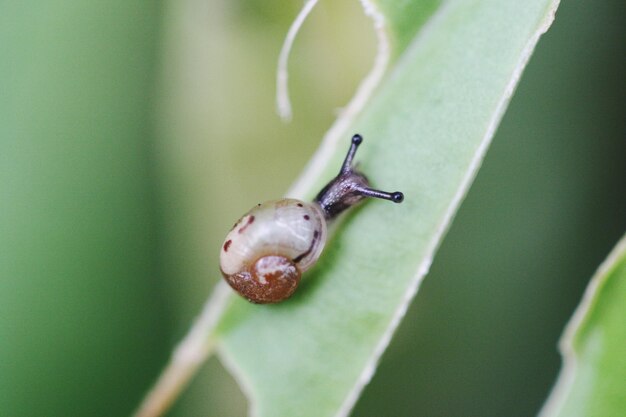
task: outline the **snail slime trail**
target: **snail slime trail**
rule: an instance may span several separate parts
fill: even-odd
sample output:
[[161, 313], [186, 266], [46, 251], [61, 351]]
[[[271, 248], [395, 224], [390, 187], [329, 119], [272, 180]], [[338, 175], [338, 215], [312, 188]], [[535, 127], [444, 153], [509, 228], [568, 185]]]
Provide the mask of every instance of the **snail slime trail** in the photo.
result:
[[377, 198], [399, 203], [405, 199], [402, 192], [386, 192], [370, 188], [368, 179], [354, 168], [353, 161], [356, 152], [363, 139], [356, 133], [352, 138], [350, 147], [338, 175], [323, 188], [311, 203], [289, 198], [270, 201], [255, 206], [238, 221], [226, 237], [220, 253], [220, 269], [224, 278], [235, 291], [251, 302], [262, 304], [280, 302], [290, 297], [296, 289], [303, 273], [312, 267], [320, 257], [328, 235], [327, 223], [344, 211], [367, 197]]

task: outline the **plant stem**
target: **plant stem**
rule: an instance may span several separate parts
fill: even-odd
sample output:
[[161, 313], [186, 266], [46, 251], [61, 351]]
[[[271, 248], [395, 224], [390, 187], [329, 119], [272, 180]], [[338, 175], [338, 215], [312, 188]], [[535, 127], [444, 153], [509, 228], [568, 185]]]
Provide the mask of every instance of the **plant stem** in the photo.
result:
[[187, 334], [174, 350], [169, 362], [161, 373], [153, 388], [149, 391], [133, 416], [138, 417], [154, 417], [162, 415], [174, 402], [182, 390], [196, 373], [199, 368], [212, 353], [216, 342], [214, 331], [219, 320], [225, 309], [230, 293], [228, 286], [221, 281], [215, 288], [213, 292], [205, 304], [201, 313]]

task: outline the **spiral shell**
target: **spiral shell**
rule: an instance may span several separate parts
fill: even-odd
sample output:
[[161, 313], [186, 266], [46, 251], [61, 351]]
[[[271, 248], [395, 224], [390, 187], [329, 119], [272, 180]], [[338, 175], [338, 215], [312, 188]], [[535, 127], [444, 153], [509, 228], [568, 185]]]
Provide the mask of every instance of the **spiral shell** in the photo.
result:
[[308, 203], [293, 199], [283, 199], [259, 204], [242, 217], [227, 235], [220, 254], [220, 267], [222, 274], [231, 287], [248, 300], [255, 303], [275, 303], [288, 298], [296, 289], [302, 274], [316, 262], [325, 244], [327, 232], [324, 214], [316, 203]]
[[255, 303], [275, 303], [290, 297], [297, 287], [303, 272], [310, 268], [318, 260], [327, 238], [326, 221], [330, 221], [368, 196], [398, 203], [403, 202], [404, 196], [402, 192], [389, 192], [371, 188], [368, 179], [353, 166], [353, 160], [357, 149], [363, 140], [362, 135], [356, 134], [352, 137], [350, 146], [338, 175], [322, 188], [311, 204], [293, 199], [285, 199], [267, 202], [252, 209], [237, 222], [227, 236], [220, 255], [220, 267], [222, 274], [231, 287], [248, 300]]

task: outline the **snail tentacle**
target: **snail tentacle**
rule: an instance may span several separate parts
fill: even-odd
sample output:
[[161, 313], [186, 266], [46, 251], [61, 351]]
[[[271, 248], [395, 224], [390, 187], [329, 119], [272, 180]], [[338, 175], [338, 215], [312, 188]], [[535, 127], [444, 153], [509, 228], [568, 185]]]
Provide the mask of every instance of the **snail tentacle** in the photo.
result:
[[227, 235], [220, 254], [220, 267], [222, 274], [231, 287], [248, 300], [255, 303], [274, 303], [279, 302], [291, 296], [299, 284], [302, 274], [316, 263], [324, 247], [327, 237], [327, 222], [333, 219], [345, 210], [367, 197], [383, 199], [398, 203], [403, 202], [404, 196], [401, 192], [387, 192], [371, 188], [367, 177], [354, 168], [354, 159], [357, 149], [364, 139], [357, 134], [352, 137], [351, 144], [338, 175], [323, 188], [312, 203], [291, 199], [283, 199], [259, 204], [241, 218]]

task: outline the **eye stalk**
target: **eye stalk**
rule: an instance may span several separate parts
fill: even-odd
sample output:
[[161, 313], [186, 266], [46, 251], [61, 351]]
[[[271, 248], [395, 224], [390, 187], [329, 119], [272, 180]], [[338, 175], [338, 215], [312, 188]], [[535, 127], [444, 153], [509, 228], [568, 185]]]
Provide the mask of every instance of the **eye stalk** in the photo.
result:
[[374, 189], [370, 187], [367, 177], [355, 169], [353, 165], [353, 160], [357, 150], [363, 139], [361, 135], [355, 134], [352, 138], [350, 147], [338, 175], [323, 188], [314, 200], [322, 209], [327, 220], [335, 218], [343, 211], [367, 197], [377, 198], [399, 203], [404, 200], [404, 196], [402, 192], [388, 192]]
[[303, 273], [315, 265], [321, 254], [328, 237], [327, 223], [344, 210], [357, 203], [366, 197], [380, 198], [398, 203], [402, 202], [404, 197], [401, 192], [386, 192], [370, 188], [367, 178], [353, 167], [354, 156], [363, 139], [359, 134], [353, 136], [350, 147], [338, 175], [321, 191], [313, 202], [306, 202], [294, 199], [284, 199], [266, 202], [255, 206], [238, 221], [227, 235], [220, 253], [220, 269], [225, 280], [236, 292], [251, 302], [261, 304], [280, 302], [290, 297], [296, 289]]

